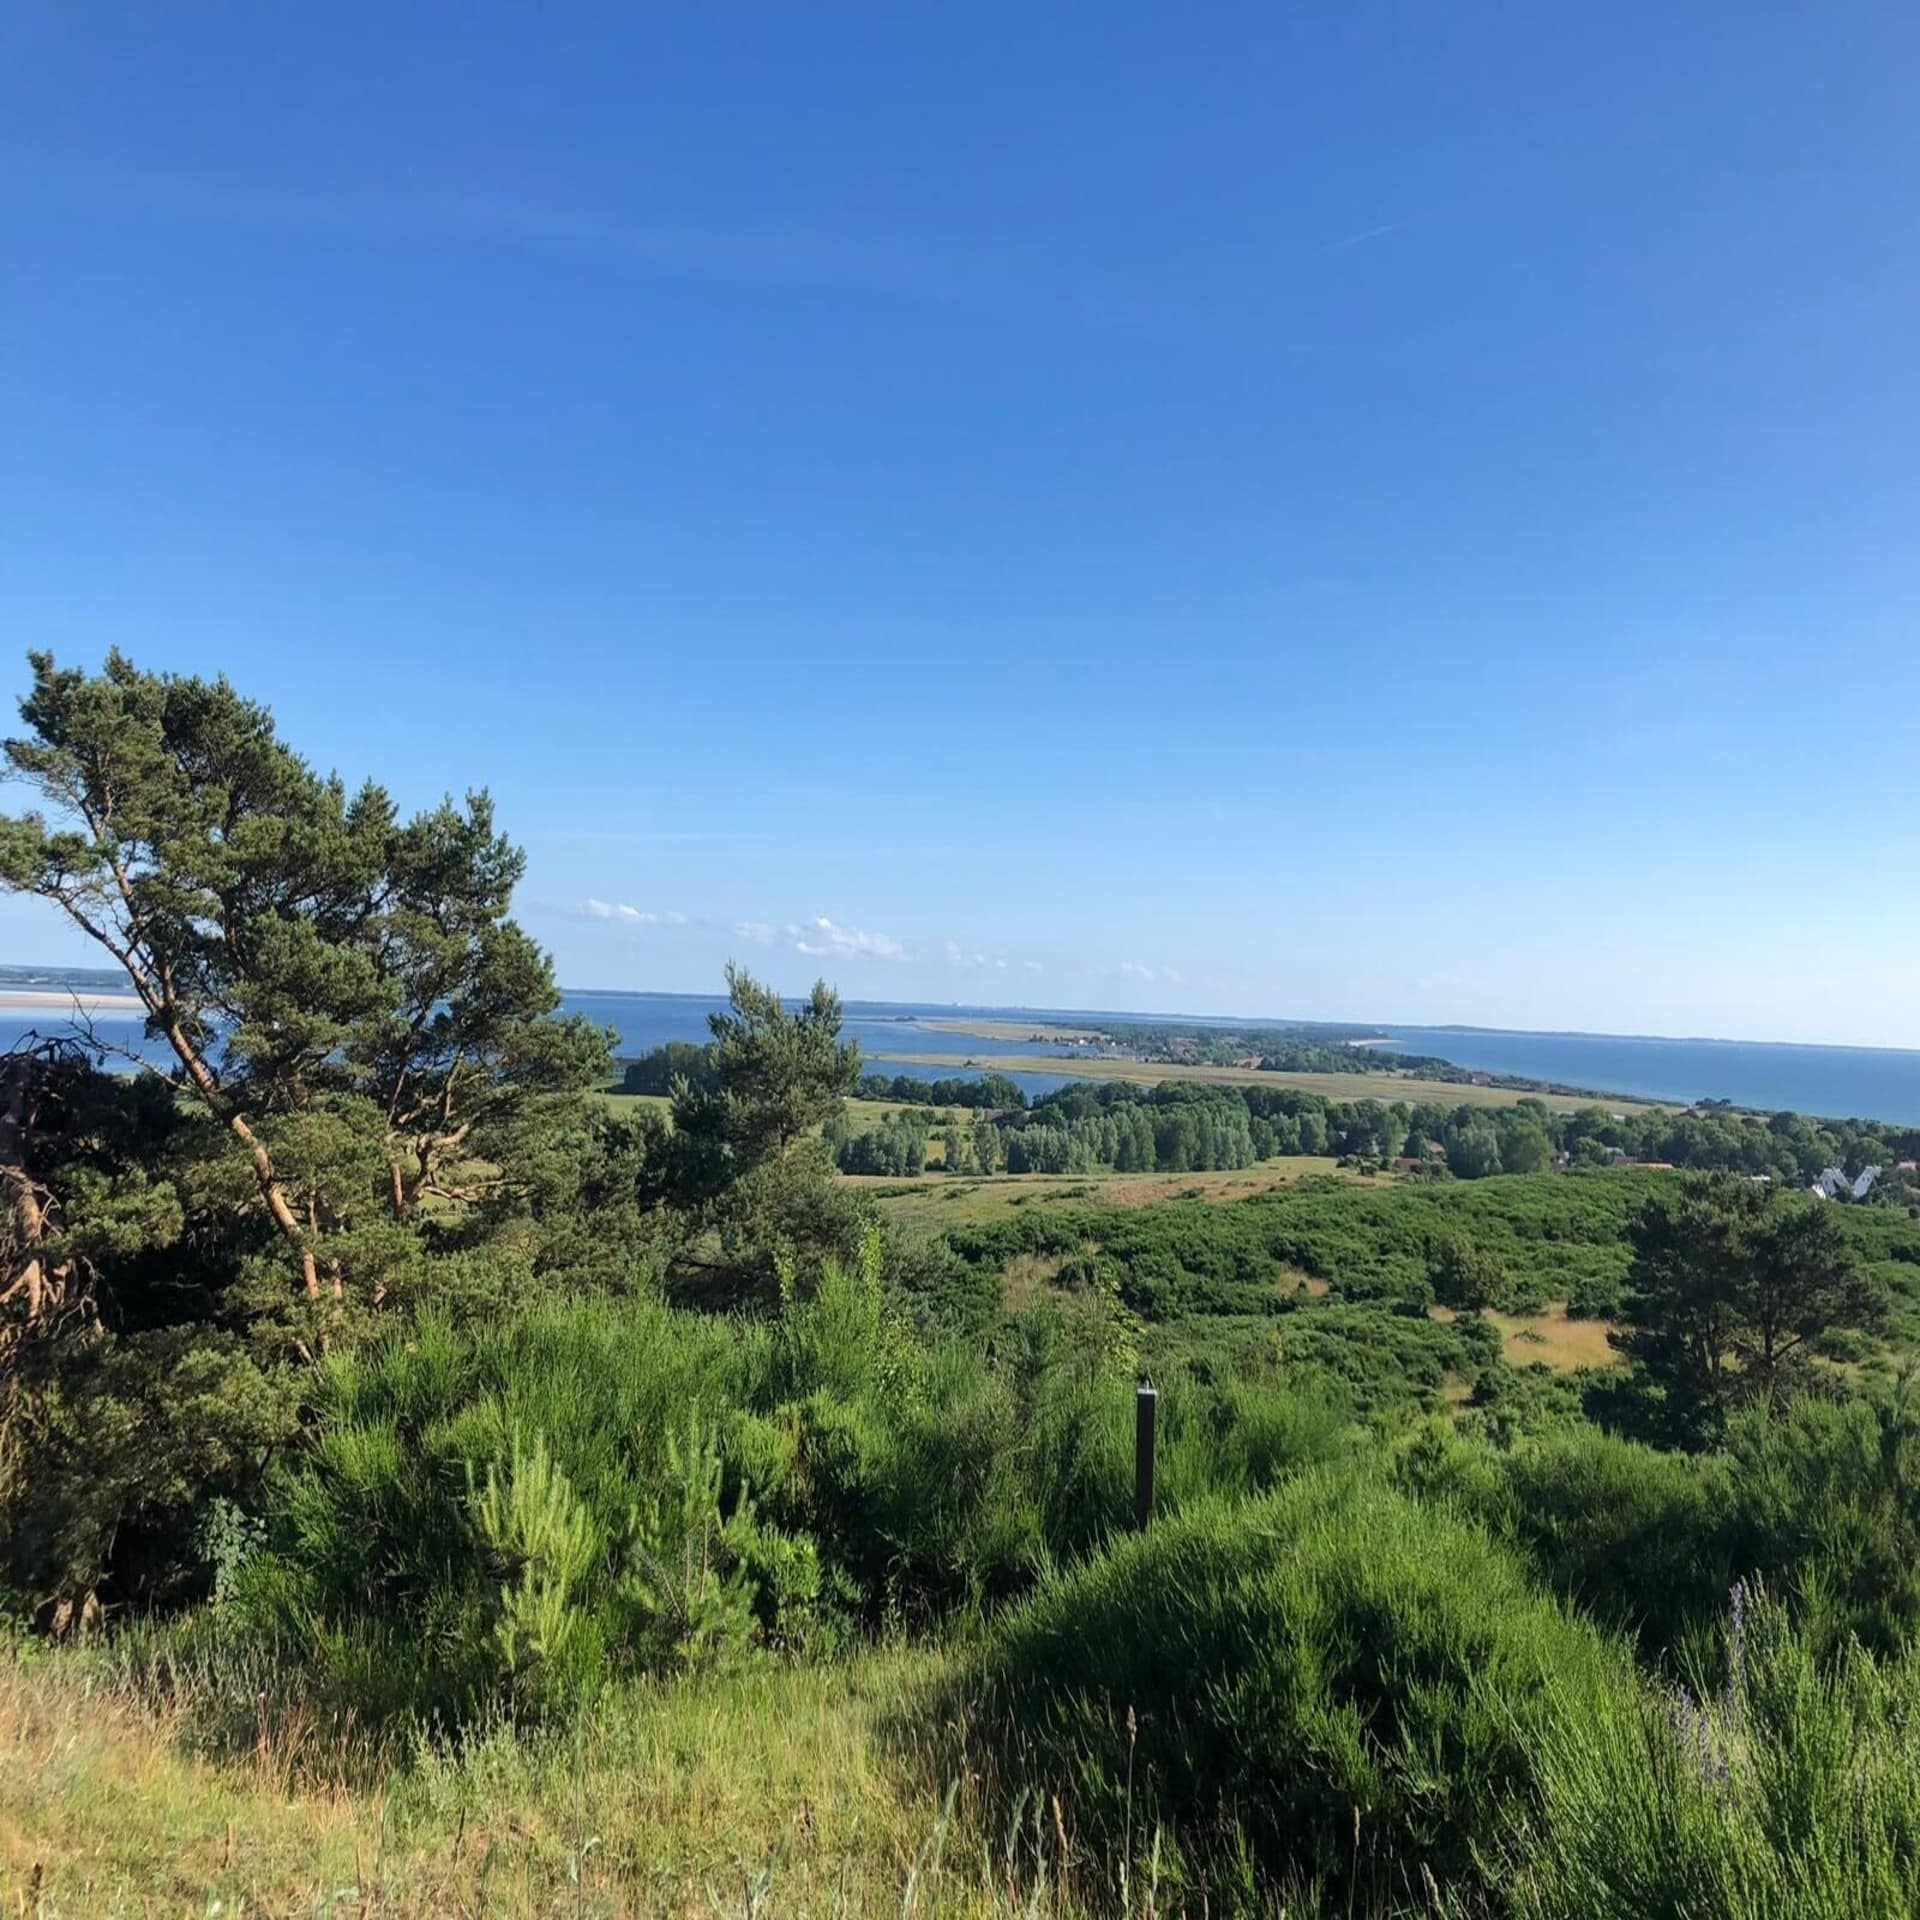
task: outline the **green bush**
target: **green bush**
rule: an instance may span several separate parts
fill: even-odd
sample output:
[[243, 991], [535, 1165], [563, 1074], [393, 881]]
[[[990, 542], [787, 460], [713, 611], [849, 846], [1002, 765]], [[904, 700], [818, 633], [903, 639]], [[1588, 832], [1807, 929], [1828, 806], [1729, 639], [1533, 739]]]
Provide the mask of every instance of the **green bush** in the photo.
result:
[[1729, 1588], [1737, 1578], [1759, 1576], [1780, 1593], [1828, 1651], [1855, 1636], [1879, 1651], [1904, 1646], [1920, 1623], [1920, 1438], [1903, 1403], [1799, 1401], [1774, 1416], [1756, 1412], [1735, 1418], [1723, 1453], [1681, 1456], [1570, 1423], [1502, 1451], [1434, 1424], [1420, 1430], [1399, 1450], [1396, 1472], [1403, 1487], [1469, 1515], [1524, 1552], [1542, 1579], [1610, 1625], [1632, 1631], [1648, 1659], [1671, 1664], [1702, 1634], [1711, 1634]]
[[1163, 1865], [1209, 1887], [1214, 1909], [1281, 1898], [1384, 1901], [1418, 1895], [1424, 1867], [1452, 1897], [1485, 1894], [1498, 1876], [1482, 1849], [1515, 1809], [1539, 1798], [1535, 1750], [1554, 1715], [1624, 1709], [1635, 1684], [1624, 1658], [1529, 1585], [1517, 1564], [1474, 1530], [1348, 1471], [1320, 1469], [1252, 1502], [1205, 1501], [1058, 1577], [997, 1625], [964, 1682], [989, 1779], [1058, 1792], [1083, 1844], [1115, 1862], [1144, 1854], [1161, 1832]]
[[811, 1540], [761, 1519], [744, 1462], [778, 1490], [785, 1462], [765, 1427], [740, 1417], [749, 1385], [772, 1359], [766, 1339], [650, 1306], [592, 1300], [550, 1305], [514, 1321], [459, 1333], [441, 1321], [329, 1368], [317, 1402], [321, 1423], [310, 1445], [277, 1479], [266, 1548], [234, 1578], [235, 1622], [307, 1669], [322, 1699], [376, 1721], [406, 1713], [454, 1724], [495, 1706], [534, 1715], [569, 1705], [621, 1670], [656, 1670], [728, 1657], [759, 1641], [800, 1643], [833, 1631], [832, 1595]]

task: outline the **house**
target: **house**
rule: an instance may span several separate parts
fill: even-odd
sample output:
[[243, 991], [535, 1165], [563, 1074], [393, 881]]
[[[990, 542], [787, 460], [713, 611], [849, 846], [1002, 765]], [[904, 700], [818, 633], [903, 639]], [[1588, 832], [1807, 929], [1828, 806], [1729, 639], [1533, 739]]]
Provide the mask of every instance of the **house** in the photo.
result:
[[1865, 1168], [1851, 1185], [1851, 1198], [1856, 1201], [1865, 1200], [1882, 1173], [1878, 1165]]
[[1837, 1199], [1852, 1196], [1853, 1184], [1839, 1167], [1828, 1167], [1813, 1181], [1809, 1191], [1822, 1199]]

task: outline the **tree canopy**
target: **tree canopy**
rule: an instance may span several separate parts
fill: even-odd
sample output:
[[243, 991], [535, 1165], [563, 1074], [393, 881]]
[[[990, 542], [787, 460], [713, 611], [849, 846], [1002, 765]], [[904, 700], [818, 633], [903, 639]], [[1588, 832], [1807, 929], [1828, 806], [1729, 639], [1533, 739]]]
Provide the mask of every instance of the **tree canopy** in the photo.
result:
[[1821, 1338], [1833, 1329], [1872, 1327], [1884, 1314], [1883, 1296], [1858, 1267], [1831, 1211], [1815, 1200], [1782, 1197], [1770, 1186], [1730, 1176], [1695, 1176], [1676, 1198], [1655, 1197], [1634, 1224], [1623, 1328], [1613, 1338], [1662, 1396], [1667, 1424], [1678, 1438], [1717, 1439], [1734, 1408], [1802, 1391], [1813, 1382], [1811, 1364]]

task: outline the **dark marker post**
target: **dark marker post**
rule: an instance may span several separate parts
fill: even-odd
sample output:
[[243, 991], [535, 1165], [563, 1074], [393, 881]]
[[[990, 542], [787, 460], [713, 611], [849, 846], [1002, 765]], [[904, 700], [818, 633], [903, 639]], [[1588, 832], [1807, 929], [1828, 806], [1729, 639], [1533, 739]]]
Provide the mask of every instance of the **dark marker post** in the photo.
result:
[[1154, 1495], [1155, 1435], [1158, 1394], [1150, 1381], [1143, 1379], [1136, 1390], [1136, 1525], [1143, 1530], [1149, 1526], [1152, 1516]]

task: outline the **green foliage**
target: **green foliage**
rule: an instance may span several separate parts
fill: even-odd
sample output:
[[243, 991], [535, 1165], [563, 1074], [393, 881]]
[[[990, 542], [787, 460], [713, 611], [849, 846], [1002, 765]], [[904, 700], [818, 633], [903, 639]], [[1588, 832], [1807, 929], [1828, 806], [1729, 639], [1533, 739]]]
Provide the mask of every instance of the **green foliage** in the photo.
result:
[[[840, 1170], [847, 1173], [916, 1178], [924, 1171], [930, 1127], [926, 1113], [905, 1111], [886, 1115], [877, 1126], [861, 1133], [842, 1132], [838, 1123], [828, 1129], [827, 1140]], [[957, 1129], [949, 1129], [950, 1142], [957, 1149], [960, 1140]]]
[[1507, 1291], [1506, 1278], [1500, 1267], [1486, 1256], [1468, 1235], [1453, 1235], [1440, 1242], [1434, 1250], [1428, 1279], [1437, 1302], [1464, 1312], [1477, 1312], [1501, 1303]]
[[706, 1170], [710, 1178], [724, 1178], [783, 1155], [834, 1115], [860, 1075], [858, 1044], [840, 1041], [841, 1011], [838, 996], [821, 980], [800, 1012], [790, 1012], [777, 994], [731, 963], [726, 971], [730, 1012], [710, 1016], [712, 1069], [718, 1092], [704, 1092], [690, 1084], [675, 1093], [675, 1133], [707, 1150]]
[[1025, 1091], [1007, 1075], [993, 1070], [963, 1077], [943, 1077], [932, 1080], [906, 1073], [891, 1076], [879, 1073], [862, 1074], [853, 1091], [862, 1100], [946, 1108], [1017, 1110], [1028, 1105]]
[[699, 1093], [718, 1092], [719, 1076], [712, 1046], [672, 1041], [654, 1047], [639, 1057], [622, 1061], [622, 1092], [638, 1095], [671, 1096], [681, 1081]]
[[1656, 1197], [1632, 1227], [1633, 1260], [1623, 1309], [1628, 1329], [1619, 1342], [1660, 1395], [1665, 1424], [1676, 1437], [1696, 1442], [1719, 1436], [1733, 1407], [1785, 1396], [1811, 1385], [1813, 1352], [1829, 1329], [1874, 1327], [1885, 1317], [1885, 1299], [1858, 1267], [1830, 1209], [1816, 1201], [1781, 1201], [1772, 1187], [1732, 1178], [1693, 1178], [1677, 1198]]
[[1800, 1401], [1778, 1418], [1755, 1412], [1735, 1416], [1724, 1452], [1700, 1456], [1670, 1453], [1575, 1424], [1558, 1427], [1504, 1450], [1430, 1424], [1414, 1434], [1401, 1451], [1396, 1472], [1407, 1489], [1473, 1516], [1523, 1552], [1542, 1580], [1609, 1624], [1632, 1631], [1648, 1659], [1671, 1667], [1710, 1630], [1730, 1586], [1739, 1578], [1763, 1578], [1802, 1619], [1818, 1646], [1832, 1650], [1855, 1638], [1883, 1651], [1906, 1645], [1920, 1626], [1920, 1440], [1905, 1394], [1874, 1404]]
[[405, 1711], [458, 1722], [494, 1704], [539, 1714], [578, 1700], [620, 1670], [660, 1670], [735, 1655], [751, 1643], [800, 1644], [832, 1628], [833, 1610], [810, 1545], [760, 1517], [744, 1467], [775, 1483], [791, 1468], [786, 1446], [747, 1414], [745, 1389], [771, 1365], [769, 1341], [650, 1305], [579, 1301], [463, 1333], [442, 1321], [326, 1369], [317, 1441], [275, 1480], [266, 1550], [249, 1567], [232, 1603], [240, 1625], [267, 1641], [327, 1699], [375, 1720]]
[[1561, 1715], [1542, 1726], [1536, 1762], [1540, 1791], [1513, 1844], [1524, 1863], [1512, 1880], [1512, 1911], [1528, 1920], [1638, 1920], [1649, 1914], [1690, 1914], [1729, 1920], [1896, 1920], [1920, 1910], [1920, 1662], [1911, 1653], [1884, 1664], [1852, 1645], [1824, 1661], [1766, 1593], [1735, 1588], [1723, 1672], [1689, 1688], [1635, 1698], [1603, 1693], [1583, 1716]]
[[832, 1150], [817, 1135], [834, 1123], [859, 1071], [859, 1047], [841, 1040], [839, 998], [821, 981], [798, 1014], [740, 968], [728, 966], [729, 1013], [711, 1015], [713, 1083], [708, 1090], [681, 1081], [675, 1088], [672, 1130], [662, 1147], [657, 1195], [677, 1211], [686, 1239], [674, 1268], [689, 1295], [716, 1306], [770, 1300], [781, 1268], [815, 1269], [828, 1258], [852, 1259], [869, 1221], [859, 1202], [833, 1182]]
[[79, 1623], [106, 1586], [106, 1597], [123, 1605], [162, 1606], [193, 1598], [213, 1572], [196, 1543], [197, 1519], [223, 1498], [254, 1495], [264, 1448], [291, 1435], [293, 1398], [232, 1335], [179, 1326], [118, 1335], [90, 1326], [52, 1347], [30, 1351], [10, 1384], [14, 1405], [0, 1442], [0, 1489], [7, 1521], [0, 1533], [0, 1584], [31, 1617], [57, 1628]]
[[97, 675], [57, 668], [50, 654], [32, 654], [33, 688], [20, 707], [27, 733], [5, 744], [8, 766], [48, 809], [0, 820], [0, 885], [52, 904], [116, 963], [170, 1056], [172, 1092], [209, 1122], [194, 1162], [175, 1171], [222, 1220], [258, 1317], [309, 1358], [379, 1304], [405, 1297], [404, 1273], [421, 1249], [420, 1209], [508, 1204], [520, 1172], [607, 1073], [606, 1036], [581, 1021], [556, 1019], [559, 997], [547, 959], [508, 916], [523, 857], [496, 829], [483, 792], [401, 822], [384, 790], [320, 776], [279, 737], [270, 714], [225, 683], [142, 672], [116, 651]]
[[1312, 1892], [1330, 1908], [1417, 1888], [1423, 1862], [1452, 1896], [1488, 1891], [1499, 1873], [1480, 1849], [1515, 1809], [1539, 1802], [1538, 1741], [1558, 1716], [1633, 1698], [1632, 1674], [1612, 1650], [1529, 1587], [1519, 1567], [1471, 1529], [1350, 1474], [1317, 1471], [1251, 1503], [1206, 1502], [1058, 1578], [995, 1627], [967, 1681], [991, 1778], [1059, 1792], [1077, 1832], [1105, 1858], [1138, 1866], [1158, 1831], [1175, 1843], [1186, 1883], [1205, 1877], [1216, 1910]]

